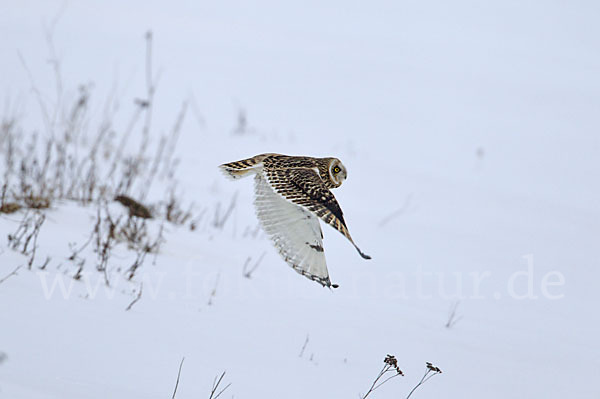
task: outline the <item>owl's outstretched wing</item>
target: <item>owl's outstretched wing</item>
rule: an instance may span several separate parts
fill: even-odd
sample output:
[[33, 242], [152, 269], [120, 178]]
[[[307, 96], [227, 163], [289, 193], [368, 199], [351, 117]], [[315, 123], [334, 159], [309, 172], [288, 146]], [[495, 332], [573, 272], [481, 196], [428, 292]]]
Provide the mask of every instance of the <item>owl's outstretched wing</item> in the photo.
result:
[[363, 253], [354, 242], [349, 232], [344, 219], [342, 211], [335, 197], [323, 182], [315, 169], [305, 168], [288, 168], [286, 169], [266, 169], [263, 171], [268, 182], [274, 191], [286, 199], [298, 205], [314, 214], [343, 234], [353, 245], [361, 256], [365, 259], [371, 259], [371, 257]]
[[302, 207], [294, 204], [275, 192], [262, 173], [258, 173], [255, 178], [255, 205], [258, 218], [263, 228], [273, 241], [275, 246], [285, 261], [299, 273], [327, 287], [337, 287], [337, 285], [332, 285], [328, 274], [322, 241], [323, 237], [318, 218]]

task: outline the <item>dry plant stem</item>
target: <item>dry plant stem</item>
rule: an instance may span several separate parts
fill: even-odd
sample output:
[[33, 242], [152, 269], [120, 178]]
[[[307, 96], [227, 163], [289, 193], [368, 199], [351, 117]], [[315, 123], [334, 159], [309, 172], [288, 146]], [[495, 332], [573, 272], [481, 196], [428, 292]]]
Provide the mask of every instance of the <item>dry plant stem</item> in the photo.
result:
[[28, 265], [30, 270], [35, 259], [37, 244], [37, 240], [41, 227], [45, 220], [45, 217], [42, 213], [35, 211], [32, 216], [29, 212], [25, 213], [16, 231], [8, 236], [9, 246], [12, 250], [17, 250], [24, 255], [29, 256]]
[[[359, 398], [363, 399], [367, 398], [370, 394], [390, 380], [395, 377], [404, 375], [398, 366], [397, 359], [392, 355], [388, 354], [384, 360], [384, 365], [382, 369], [372, 384], [370, 388], [365, 395]], [[394, 374], [389, 377], [388, 373]], [[385, 376], [388, 378], [383, 378]]]
[[157, 149], [157, 152], [154, 158], [153, 163], [144, 186], [142, 190], [141, 199], [144, 199], [147, 195], [158, 172], [159, 167], [162, 163], [163, 167], [162, 176], [167, 178], [171, 177], [170, 174], [174, 172], [175, 166], [172, 160], [183, 122], [185, 118], [187, 107], [187, 102], [184, 102], [169, 136], [167, 137], [161, 137], [160, 143]]
[[[193, 204], [190, 205], [187, 211], [185, 211], [182, 209], [180, 204], [175, 193], [175, 187], [171, 187], [167, 192], [168, 200], [165, 207], [165, 216], [166, 220], [172, 223], [181, 225], [186, 223], [192, 216], [192, 212]], [[190, 228], [193, 230], [197, 224], [199, 220], [197, 217], [196, 220], [192, 220]], [[198, 217], [202, 217], [202, 213], [201, 215]], [[192, 229], [192, 225], [194, 226]]]
[[37, 241], [40, 229], [45, 220], [45, 215], [39, 213], [39, 217], [36, 218], [33, 231], [31, 235], [27, 239], [24, 249], [25, 252], [27, 244], [33, 235], [33, 243], [30, 257], [28, 263], [28, 268], [31, 269], [35, 258], [37, 247]]
[[143, 283], [141, 283], [140, 286], [138, 293], [135, 299], [129, 304], [125, 310], [125, 311], [129, 311], [133, 306], [136, 303], [140, 300], [142, 295]]
[[299, 354], [299, 357], [302, 357], [304, 353], [306, 348], [309, 341], [309, 334], [307, 334], [305, 341], [303, 345]]
[[134, 114], [131, 119], [129, 124], [123, 135], [119, 144], [117, 147], [117, 151], [113, 159], [110, 171], [106, 177], [109, 181], [117, 169], [121, 161], [122, 155], [127, 143], [129, 137], [139, 118], [141, 114], [142, 109], [140, 105], [136, 110]]
[[246, 227], [242, 236], [244, 238], [248, 236], [252, 238], [256, 238], [260, 232], [260, 224], [257, 224], [256, 226], [252, 228], [249, 226]]
[[451, 304], [450, 311], [449, 311], [447, 323], [445, 325], [446, 328], [452, 328], [456, 323], [462, 319], [462, 316], [457, 316], [457, 309], [460, 303], [460, 301], [456, 301]]
[[217, 393], [217, 391], [226, 373], [224, 370], [223, 373], [217, 378], [216, 376], [213, 385], [213, 386], [209, 399], [216, 399], [220, 397], [226, 389], [230, 387], [231, 383], [228, 384], [222, 389]]
[[145, 251], [138, 251], [136, 255], [136, 258], [133, 264], [130, 268], [129, 271], [128, 280], [132, 280], [135, 275], [135, 273], [139, 267], [143, 264], [147, 252]]
[[17, 50], [17, 54], [24, 70], [28, 76], [29, 81], [31, 85], [31, 89], [34, 93], [42, 114], [47, 132], [52, 136], [52, 126], [48, 112], [44, 101], [43, 100], [42, 95], [37, 87], [34, 80], [33, 75], [28, 67], [26, 62], [21, 52]]
[[[152, 76], [152, 32], [148, 31], [145, 36], [146, 44], [146, 98], [141, 100], [137, 98], [135, 102], [138, 106], [126, 132], [123, 136], [116, 155], [113, 160], [113, 164], [108, 176], [110, 178], [114, 173], [122, 158], [122, 152], [126, 145], [130, 134], [137, 122], [142, 112], [145, 111], [145, 118], [144, 125], [142, 129], [142, 141], [139, 152], [134, 162], [140, 162], [144, 157], [149, 141], [149, 134], [151, 125], [152, 117], [153, 102], [155, 90], [155, 85]], [[126, 193], [128, 191], [119, 186], [118, 192]]]
[[155, 85], [152, 74], [152, 50], [153, 36], [151, 31], [148, 31], [145, 36], [146, 42], [146, 92], [145, 121], [142, 132], [142, 144], [139, 152], [138, 159], [142, 159], [149, 143], [149, 135], [152, 118], [152, 114], [154, 102]]
[[5, 177], [4, 181], [5, 181], [2, 187], [0, 198], [0, 209], [2, 209], [5, 207], [6, 195], [8, 188], [8, 177], [7, 179], [6, 174], [5, 172]]
[[16, 250], [20, 247], [23, 238], [29, 228], [30, 219], [27, 211], [24, 215], [17, 229], [14, 233], [8, 235], [8, 244], [11, 249]]
[[180, 379], [180, 377], [184, 360], [185, 360], [185, 357], [183, 357], [180, 363], [178, 371], [176, 383], [172, 397], [172, 399], [175, 399], [176, 394], [178, 387]]
[[253, 267], [249, 268], [248, 267], [250, 264], [252, 258], [250, 257], [247, 258], [243, 268], [243, 276], [251, 280], [252, 274], [259, 266], [262, 260], [266, 254], [264, 251], [255, 263]]
[[213, 226], [216, 228], [222, 229], [227, 221], [231, 215], [236, 205], [237, 195], [237, 191], [232, 198], [229, 206], [226, 212], [222, 215], [220, 215], [220, 202], [215, 209], [215, 215], [213, 223]]
[[94, 234], [91, 234], [85, 243], [78, 249], [73, 250], [71, 256], [69, 256], [68, 260], [74, 261], [79, 256], [80, 252], [84, 250], [92, 241], [94, 237]]
[[[108, 275], [108, 262], [110, 258], [112, 249], [115, 244], [115, 235], [118, 224], [119, 226], [120, 217], [115, 222], [111, 217], [106, 204], [104, 204], [104, 219], [102, 213], [102, 206], [99, 206], [97, 212], [97, 221], [94, 232], [96, 236], [95, 245], [96, 245], [95, 250], [98, 255], [98, 261], [97, 270], [103, 272], [106, 286], [110, 286]], [[104, 223], [106, 226], [105, 230], [101, 229]]]
[[[61, 104], [63, 90], [62, 77], [60, 65], [60, 61], [56, 54], [53, 37], [55, 29], [66, 7], [66, 3], [63, 3], [57, 14], [53, 17], [49, 26], [44, 26], [45, 37], [48, 49], [50, 53], [48, 61], [52, 66], [55, 75], [56, 91], [56, 104]], [[57, 105], [53, 118], [53, 122], [55, 122], [57, 117], [59, 107]]]
[[181, 132], [181, 128], [187, 112], [188, 104], [186, 100], [182, 105], [181, 109], [178, 115], [168, 140], [166, 149], [165, 158], [164, 158], [162, 175], [165, 177], [169, 175], [174, 168], [174, 164], [173, 157], [179, 137]]
[[6, 281], [6, 280], [12, 276], [17, 275], [18, 270], [22, 268], [23, 265], [20, 265], [17, 267], [11, 272], [7, 275], [1, 279], [0, 280], [0, 284], [1, 284]]
[[162, 161], [163, 154], [165, 149], [166, 141], [167, 141], [166, 137], [162, 136], [158, 145], [150, 171], [141, 193], [140, 198], [142, 201], [146, 198], [151, 187], [158, 170], [158, 167]]
[[35, 213], [33, 220], [33, 229], [31, 233], [26, 236], [22, 251], [23, 255], [28, 253], [28, 246], [33, 238], [33, 244], [32, 251], [35, 252], [36, 245], [37, 241], [37, 237], [39, 233], [41, 226], [45, 220], [45, 216], [40, 213]]
[[440, 372], [434, 371], [428, 368], [423, 376], [419, 382], [410, 392], [406, 398], [407, 399], [409, 399], [411, 396], [416, 390], [418, 388], [434, 376], [441, 373], [441, 370]]
[[[400, 375], [400, 374], [395, 373], [395, 370], [393, 370], [392, 366], [388, 365], [385, 365], [382, 369], [379, 374], [373, 382], [370, 388], [364, 396], [362, 396], [362, 399], [366, 398], [373, 392], [385, 383], [391, 379], [396, 377]], [[391, 372], [395, 374], [392, 375], [380, 382], [383, 376]]]
[[[147, 253], [157, 254], [163, 241], [163, 220], [176, 224], [188, 225], [193, 231], [197, 226], [223, 228], [232, 217], [236, 201], [235, 195], [226, 209], [216, 209], [214, 221], [210, 217], [215, 208], [203, 207], [200, 216], [192, 214], [193, 206], [183, 207], [180, 199], [175, 197], [176, 180], [173, 176], [179, 161], [174, 154], [188, 111], [197, 112], [189, 100], [184, 101], [167, 135], [156, 141], [151, 141], [154, 106], [159, 77], [152, 65], [153, 47], [152, 32], [145, 35], [145, 91], [135, 102], [130, 115], [119, 115], [119, 91], [115, 84], [105, 101], [104, 112], [97, 125], [93, 125], [97, 118], [91, 115], [93, 84], [80, 85], [77, 91], [63, 84], [61, 60], [53, 41], [57, 17], [44, 27], [48, 58], [55, 85], [51, 93], [41, 93], [23, 56], [18, 55], [42, 115], [42, 132], [29, 134], [21, 128], [17, 108], [0, 120], [0, 176], [4, 177], [0, 185], [0, 213], [15, 213], [21, 208], [23, 219], [14, 233], [9, 236], [8, 247], [29, 257], [23, 266], [45, 268], [51, 263], [49, 257], [38, 266], [38, 236], [46, 214], [41, 211], [60, 201], [72, 201], [88, 206], [92, 204], [98, 208], [91, 235], [81, 244], [71, 245], [66, 255], [72, 263], [73, 270], [68, 272], [76, 280], [82, 278], [85, 254], [93, 250], [96, 258], [93, 267], [103, 274], [106, 285], [110, 286], [114, 251], [122, 242], [135, 252], [135, 262], [123, 273], [132, 279], [148, 258]], [[137, 194], [133, 198], [153, 194], [159, 184], [167, 190], [162, 201], [148, 205], [148, 210], [156, 213], [157, 218], [161, 219], [160, 231], [157, 236], [143, 221], [125, 217], [114, 218], [110, 215], [107, 202], [119, 195]], [[125, 123], [117, 125], [116, 116]]]
[[408, 208], [410, 204], [412, 198], [412, 194], [411, 194], [406, 197], [405, 201], [401, 207], [384, 218], [379, 222], [379, 227], [383, 227], [393, 219], [403, 214]]
[[217, 293], [217, 290], [220, 278], [220, 273], [218, 273], [215, 282], [215, 284], [212, 291], [211, 292], [207, 305], [210, 306], [213, 304], [213, 298], [215, 298]]
[[143, 242], [141, 239], [139, 243], [134, 243], [130, 242], [129, 245], [137, 245], [135, 262], [133, 264], [129, 269], [129, 275], [128, 277], [130, 281], [135, 274], [138, 268], [143, 265], [145, 260], [148, 253], [154, 253], [154, 263], [156, 263], [156, 255], [157, 255], [161, 245], [165, 240], [163, 234], [164, 225], [165, 224], [161, 223], [156, 239], [152, 242], [144, 230]]
[[82, 273], [85, 262], [85, 259], [81, 259], [81, 260], [78, 265], [78, 269], [73, 277], [73, 279], [78, 280], [80, 280], [82, 276]]
[[49, 263], [50, 263], [51, 259], [48, 255], [46, 258], [46, 259], [42, 265], [40, 266], [39, 267], [40, 270], [45, 270]]

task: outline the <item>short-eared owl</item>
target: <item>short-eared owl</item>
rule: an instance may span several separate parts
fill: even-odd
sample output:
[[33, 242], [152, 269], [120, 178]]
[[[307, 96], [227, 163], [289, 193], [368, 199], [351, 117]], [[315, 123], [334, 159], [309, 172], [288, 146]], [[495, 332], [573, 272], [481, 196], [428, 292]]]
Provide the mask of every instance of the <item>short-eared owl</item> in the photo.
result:
[[363, 258], [370, 259], [356, 245], [351, 238], [340, 207], [330, 189], [339, 187], [348, 175], [346, 169], [338, 158], [317, 158], [271, 154], [262, 154], [251, 158], [220, 165], [221, 170], [229, 177], [235, 179], [255, 174], [255, 205], [258, 218], [264, 230], [271, 238], [282, 257], [299, 273], [327, 287], [338, 287], [329, 280], [322, 241], [323, 237], [318, 218], [335, 228], [351, 242]]

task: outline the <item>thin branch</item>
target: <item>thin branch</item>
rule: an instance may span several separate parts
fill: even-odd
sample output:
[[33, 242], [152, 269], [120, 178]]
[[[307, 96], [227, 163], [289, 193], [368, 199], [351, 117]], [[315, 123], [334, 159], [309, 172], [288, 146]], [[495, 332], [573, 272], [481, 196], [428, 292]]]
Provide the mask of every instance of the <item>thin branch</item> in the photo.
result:
[[[28, 268], [31, 269], [35, 258], [37, 247], [37, 242], [40, 229], [45, 220], [45, 215], [40, 213], [40, 217], [35, 220], [34, 229], [32, 233], [33, 239], [33, 243], [30, 258], [28, 262]], [[28, 238], [24, 248], [24, 251], [27, 247], [27, 242], [29, 242], [29, 238]]]
[[183, 357], [180, 363], [178, 372], [177, 377], [176, 383], [172, 397], [172, 399], [176, 399], [175, 398], [178, 387], [180, 379], [180, 377], [184, 360], [185, 360], [185, 357]]
[[447, 324], [446, 322], [445, 327], [449, 329], [453, 327], [456, 323], [462, 319], [462, 316], [457, 316], [457, 309], [460, 303], [460, 301], [456, 301], [451, 304], [448, 316]]
[[136, 303], [140, 300], [142, 295], [143, 283], [140, 283], [140, 288], [138, 292], [138, 294], [134, 300], [129, 304], [125, 310], [125, 311], [129, 311], [133, 306]]
[[388, 223], [393, 219], [403, 214], [409, 207], [411, 202], [412, 196], [412, 194], [409, 194], [406, 198], [402, 206], [401, 207], [384, 218], [379, 222], [379, 227], [382, 227]]
[[418, 388], [434, 376], [443, 373], [440, 369], [429, 362], [426, 362], [426, 371], [425, 373], [417, 385], [411, 390], [406, 398], [407, 399], [411, 398], [410, 397], [416, 390]]
[[[387, 355], [384, 361], [384, 365], [378, 375], [373, 382], [371, 386], [365, 395], [360, 397], [361, 399], [365, 399], [373, 392], [380, 387], [389, 380], [398, 376], [404, 376], [403, 372], [402, 372], [398, 366], [396, 358], [392, 355]], [[394, 374], [385, 379], [381, 382], [379, 382], [382, 378], [384, 376], [389, 373], [393, 373]]]
[[29, 81], [31, 85], [31, 89], [34, 93], [43, 116], [44, 122], [49, 133], [52, 134], [52, 126], [50, 122], [50, 118], [48, 112], [45, 101], [42, 97], [42, 94], [36, 85], [32, 74], [21, 52], [17, 50], [17, 54], [21, 64], [24, 70], [28, 77]]
[[215, 216], [213, 222], [213, 226], [216, 228], [222, 229], [227, 221], [231, 215], [236, 205], [237, 195], [237, 191], [232, 198], [229, 206], [222, 216], [220, 214], [220, 201], [217, 205], [215, 209]]
[[231, 386], [231, 383], [227, 384], [224, 388], [217, 393], [218, 388], [222, 381], [226, 373], [226, 371], [222, 371], [224, 372], [217, 378], [216, 376], [213, 385], [213, 386], [209, 399], [217, 399], [225, 390]]
[[243, 276], [246, 278], [251, 279], [252, 275], [254, 272], [259, 266], [266, 254], [264, 251], [255, 263], [254, 266], [249, 268], [249, 267], [252, 257], [248, 257], [243, 267]]
[[309, 341], [309, 334], [307, 334], [305, 341], [303, 345], [299, 354], [299, 357], [302, 357]]
[[397, 377], [398, 375], [399, 374], [395, 374], [391, 376], [384, 380], [373, 388], [373, 392], [375, 390], [384, 384], [391, 379]]
[[423, 384], [425, 379], [430, 372], [430, 370], [427, 370], [424, 375], [416, 386], [411, 390], [406, 398], [407, 399], [411, 398], [410, 397], [417, 388]]
[[11, 272], [7, 275], [1, 279], [0, 280], [0, 284], [1, 284], [5, 281], [10, 277], [16, 275], [17, 275], [17, 271], [22, 268], [23, 265], [20, 265]]
[[78, 249], [73, 249], [75, 248], [75, 244], [74, 243], [70, 249], [73, 251], [71, 255], [68, 259], [68, 260], [73, 261], [78, 257], [79, 253], [85, 249], [92, 241], [94, 238], [94, 234], [91, 234], [85, 243]]
[[217, 275], [213, 289], [211, 292], [207, 305], [210, 306], [213, 304], [213, 299], [216, 297], [217, 291], [218, 286], [220, 278], [220, 271]]

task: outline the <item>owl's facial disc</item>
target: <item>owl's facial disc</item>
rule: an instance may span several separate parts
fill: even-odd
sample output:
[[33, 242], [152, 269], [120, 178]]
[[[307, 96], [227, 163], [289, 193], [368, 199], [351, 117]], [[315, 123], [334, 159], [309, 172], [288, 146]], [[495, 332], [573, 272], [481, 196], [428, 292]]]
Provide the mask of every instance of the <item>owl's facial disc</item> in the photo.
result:
[[333, 181], [337, 186], [341, 185], [343, 181], [347, 178], [347, 173], [346, 169], [343, 164], [338, 160], [336, 159], [331, 163], [330, 168], [330, 174], [331, 178]]

